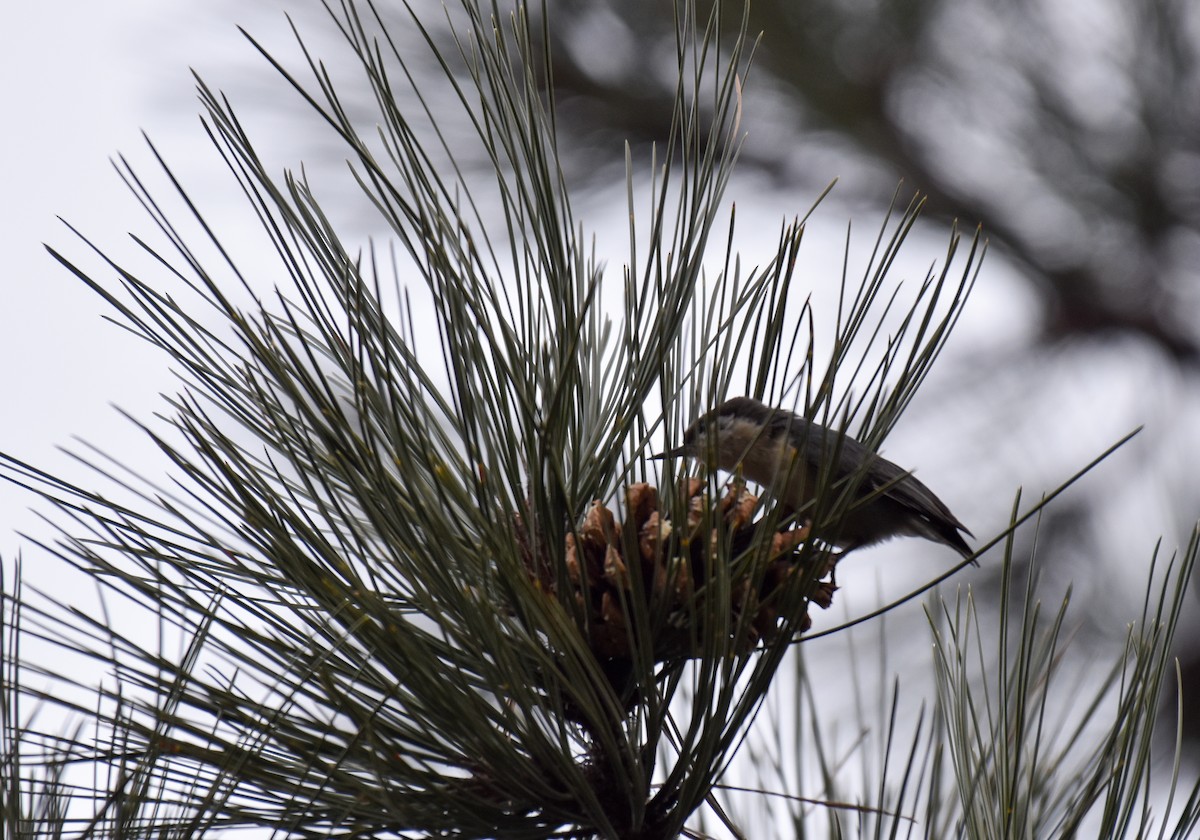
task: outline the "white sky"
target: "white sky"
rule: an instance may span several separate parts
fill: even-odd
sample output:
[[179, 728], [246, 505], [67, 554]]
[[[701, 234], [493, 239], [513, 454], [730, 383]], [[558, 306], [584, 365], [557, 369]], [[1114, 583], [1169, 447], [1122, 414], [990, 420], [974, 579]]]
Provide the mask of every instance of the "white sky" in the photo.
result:
[[[41, 243], [50, 243], [78, 257], [85, 255], [56, 217], [62, 216], [100, 243], [121, 243], [134, 207], [108, 161], [117, 151], [143, 149], [139, 129], [159, 130], [179, 123], [195, 111], [185, 54], [195, 31], [176, 4], [118, 0], [99, 4], [73, 0], [12, 4], [0, 29], [0, 83], [7, 114], [0, 138], [0, 228], [5, 256], [0, 313], [0, 392], [5, 395], [0, 421], [0, 448], [17, 457], [56, 468], [68, 462], [53, 449], [74, 436], [118, 445], [132, 435], [128, 424], [109, 407], [110, 402], [136, 410], [156, 404], [162, 366], [146, 354], [142, 346], [103, 320], [101, 302], [48, 255]], [[0, 488], [0, 552], [7, 562], [21, 544], [14, 530], [38, 527], [27, 512], [30, 496], [6, 485]], [[161, 92], [172, 89], [179, 93], [167, 108]]]

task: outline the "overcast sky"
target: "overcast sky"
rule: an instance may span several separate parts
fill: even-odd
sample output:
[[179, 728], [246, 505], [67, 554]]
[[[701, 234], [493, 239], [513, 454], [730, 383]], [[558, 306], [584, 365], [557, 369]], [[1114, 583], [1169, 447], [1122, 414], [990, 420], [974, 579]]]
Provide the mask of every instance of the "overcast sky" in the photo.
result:
[[[122, 230], [114, 210], [124, 190], [106, 160], [116, 149], [137, 143], [139, 127], [163, 119], [147, 98], [148, 79], [170, 72], [160, 52], [144, 47], [161, 28], [153, 2], [122, 0], [100, 4], [55, 0], [12, 5], [0, 30], [0, 56], [6, 129], [0, 133], [0, 185], [4, 262], [0, 316], [0, 388], [5, 406], [0, 416], [0, 449], [40, 464], [63, 464], [52, 448], [79, 432], [103, 437], [119, 425], [107, 402], [134, 398], [138, 390], [123, 373], [137, 362], [137, 354], [100, 320], [98, 302], [51, 260], [41, 243], [65, 244], [68, 234], [56, 217], [61, 215], [106, 240]], [[0, 551], [7, 562], [21, 543], [13, 531], [36, 526], [27, 512], [29, 496], [6, 485], [0, 489], [4, 527], [0, 529]]]
[[[206, 61], [219, 64], [222, 50], [245, 50], [223, 3], [164, 4], [143, 0], [111, 0], [101, 4], [72, 0], [13, 4], [0, 31], [0, 78], [6, 115], [0, 138], [0, 233], [5, 254], [0, 311], [0, 389], [5, 407], [0, 414], [0, 450], [51, 469], [69, 469], [69, 460], [55, 449], [77, 435], [116, 454], [142, 445], [141, 436], [110, 405], [119, 405], [141, 415], [160, 406], [158, 393], [170, 385], [163, 364], [140, 343], [103, 320], [105, 305], [49, 256], [43, 242], [81, 260], [87, 252], [57, 218], [61, 216], [103, 247], [128, 250], [126, 233], [138, 218], [138, 208], [108, 161], [120, 152], [147, 166], [150, 158], [141, 135], [143, 129], [186, 162], [200, 132], [190, 64]], [[0, 488], [0, 555], [9, 560], [21, 544], [17, 529], [46, 533], [29, 512], [30, 496], [6, 485]]]

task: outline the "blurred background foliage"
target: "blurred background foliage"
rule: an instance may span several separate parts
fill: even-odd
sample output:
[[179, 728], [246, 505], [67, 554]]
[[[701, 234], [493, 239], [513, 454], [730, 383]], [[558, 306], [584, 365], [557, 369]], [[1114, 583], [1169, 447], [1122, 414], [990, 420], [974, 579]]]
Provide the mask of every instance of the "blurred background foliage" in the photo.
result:
[[[1107, 3], [967, 2], [916, 0], [792, 2], [769, 0], [750, 5], [750, 30], [761, 33], [746, 121], [750, 129], [742, 165], [762, 169], [786, 189], [818, 190], [834, 172], [854, 199], [876, 205], [887, 201], [897, 176], [927, 196], [934, 219], [979, 221], [1039, 294], [1044, 315], [1041, 338], [1051, 341], [1118, 331], [1144, 337], [1175, 361], [1194, 365], [1200, 345], [1195, 282], [1200, 243], [1200, 9], [1188, 2]], [[624, 138], [652, 144], [669, 126], [673, 81], [662, 58], [672, 28], [670, 3], [629, 0], [567, 1], [553, 3], [554, 82], [562, 103], [562, 124], [579, 144], [581, 171], [603, 171]]]

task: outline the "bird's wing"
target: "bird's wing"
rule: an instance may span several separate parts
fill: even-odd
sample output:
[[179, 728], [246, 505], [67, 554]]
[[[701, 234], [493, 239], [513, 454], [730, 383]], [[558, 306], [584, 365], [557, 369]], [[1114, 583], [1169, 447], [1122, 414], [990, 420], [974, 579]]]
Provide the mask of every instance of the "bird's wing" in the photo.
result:
[[875, 461], [870, 479], [873, 489], [879, 490], [885, 488], [883, 494], [917, 513], [927, 517], [934, 513], [947, 524], [964, 531], [967, 530], [942, 501], [925, 485], [910, 472], [879, 456], [874, 454]]
[[808, 427], [793, 427], [794, 431], [808, 436], [808, 449], [813, 466], [837, 449], [836, 481], [852, 479], [856, 471], [870, 468], [870, 473], [864, 478], [863, 493], [878, 492], [927, 519], [933, 513], [946, 524], [962, 530], [967, 530], [942, 501], [925, 485], [910, 472], [872, 451], [855, 439], [847, 435], [839, 436], [836, 432], [818, 424], [794, 418]]

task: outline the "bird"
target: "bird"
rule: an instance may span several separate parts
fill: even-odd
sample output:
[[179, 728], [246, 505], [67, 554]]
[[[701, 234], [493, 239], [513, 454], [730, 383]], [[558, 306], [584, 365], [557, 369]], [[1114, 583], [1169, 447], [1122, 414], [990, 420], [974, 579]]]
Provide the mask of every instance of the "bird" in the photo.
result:
[[810, 511], [823, 480], [828, 492], [840, 494], [851, 488], [855, 498], [834, 533], [817, 537], [841, 550], [841, 554], [901, 536], [920, 537], [949, 547], [976, 564], [973, 551], [962, 535], [974, 536], [930, 489], [910, 472], [877, 454], [852, 437], [830, 429], [784, 409], [772, 407], [751, 397], [733, 397], [700, 417], [685, 430], [682, 445], [650, 458], [693, 457], [709, 467], [737, 473], [756, 483], [781, 504], [786, 515]]

